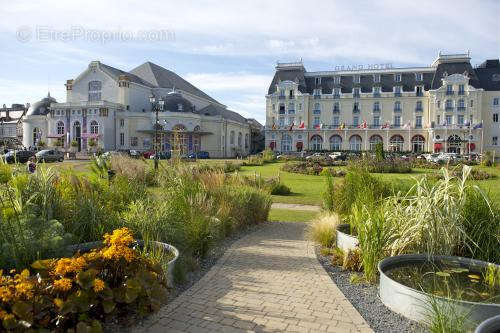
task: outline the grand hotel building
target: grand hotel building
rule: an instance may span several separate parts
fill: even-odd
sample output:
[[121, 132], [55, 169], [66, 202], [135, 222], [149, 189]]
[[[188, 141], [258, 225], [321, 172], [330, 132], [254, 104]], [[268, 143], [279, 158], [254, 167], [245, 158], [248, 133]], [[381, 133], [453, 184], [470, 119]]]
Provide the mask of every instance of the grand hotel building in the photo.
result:
[[307, 150], [373, 150], [377, 142], [382, 142], [385, 150], [423, 152], [453, 152], [462, 153], [488, 151], [500, 152], [499, 138], [500, 134], [500, 64], [498, 59], [488, 60], [476, 67], [471, 66], [469, 54], [455, 54], [445, 55], [440, 53], [436, 60], [428, 67], [371, 69], [365, 70], [307, 72], [302, 62], [294, 63], [278, 63], [266, 97], [266, 146], [281, 152], [289, 152]]

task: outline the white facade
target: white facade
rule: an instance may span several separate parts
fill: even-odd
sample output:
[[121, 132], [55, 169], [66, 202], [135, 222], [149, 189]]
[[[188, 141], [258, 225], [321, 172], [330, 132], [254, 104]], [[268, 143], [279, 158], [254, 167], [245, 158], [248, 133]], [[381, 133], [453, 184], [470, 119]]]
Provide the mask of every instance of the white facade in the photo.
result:
[[[24, 147], [33, 147], [41, 140], [53, 147], [58, 142], [68, 149], [71, 142], [76, 142], [79, 151], [87, 150], [91, 140], [104, 150], [132, 149], [143, 152], [154, 149], [154, 125], [156, 121], [156, 112], [152, 111], [153, 107], [161, 109], [158, 113], [158, 141], [160, 151], [170, 151], [174, 133], [180, 134], [182, 153], [187, 154], [198, 151], [208, 151], [211, 157], [230, 157], [247, 155], [250, 151], [250, 127], [246, 119], [211, 98], [175, 74], [151, 63], [146, 63], [130, 72], [125, 72], [95, 61], [90, 63], [89, 67], [74, 80], [68, 80], [66, 84], [67, 94], [66, 102], [60, 104], [48, 98], [34, 104], [28, 111], [23, 124], [24, 132], [23, 141]], [[158, 100], [164, 100], [164, 106], [149, 103], [152, 95]], [[238, 142], [238, 137], [244, 138]]]

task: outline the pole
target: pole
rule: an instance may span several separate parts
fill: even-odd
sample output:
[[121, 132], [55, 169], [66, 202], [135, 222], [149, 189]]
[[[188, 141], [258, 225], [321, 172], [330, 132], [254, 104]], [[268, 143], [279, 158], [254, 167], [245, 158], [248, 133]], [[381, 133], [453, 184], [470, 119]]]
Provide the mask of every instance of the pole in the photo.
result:
[[448, 142], [447, 137], [447, 129], [448, 123], [445, 123], [445, 139], [444, 137], [445, 143], [445, 154], [447, 151], [447, 140]]
[[[156, 107], [156, 112], [155, 131], [155, 151], [154, 168], [156, 173], [158, 169], [158, 158], [159, 160], [158, 151], [158, 128], [159, 124], [158, 113], [158, 107]], [[153, 106], [154, 108], [154, 103]]]
[[481, 157], [481, 163], [483, 160], [483, 150], [484, 136], [483, 123], [483, 119], [481, 122], [481, 147], [480, 151]]

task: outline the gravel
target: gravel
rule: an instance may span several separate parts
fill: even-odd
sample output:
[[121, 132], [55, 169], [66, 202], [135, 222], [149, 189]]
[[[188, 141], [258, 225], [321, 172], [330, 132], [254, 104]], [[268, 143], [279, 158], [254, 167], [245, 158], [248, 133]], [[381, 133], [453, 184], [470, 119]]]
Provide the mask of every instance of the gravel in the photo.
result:
[[378, 286], [367, 284], [354, 284], [350, 282], [350, 275], [353, 273], [349, 271], [343, 271], [340, 267], [332, 265], [329, 257], [321, 255], [319, 246], [316, 246], [315, 251], [318, 259], [333, 281], [351, 303], [357, 310], [375, 332], [424, 332], [425, 330], [421, 325], [402, 316], [390, 310], [382, 304], [378, 296]]

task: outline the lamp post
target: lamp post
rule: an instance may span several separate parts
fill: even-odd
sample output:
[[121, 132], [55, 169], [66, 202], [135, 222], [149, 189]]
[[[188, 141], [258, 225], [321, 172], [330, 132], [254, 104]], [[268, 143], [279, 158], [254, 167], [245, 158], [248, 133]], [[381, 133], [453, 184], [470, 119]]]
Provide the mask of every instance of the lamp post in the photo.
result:
[[159, 116], [159, 112], [158, 114], [160, 107], [163, 111], [164, 100], [160, 97], [158, 100], [158, 105], [155, 105], [156, 101], [156, 99], [154, 95], [150, 95], [150, 101], [152, 108], [152, 112], [154, 109], [155, 113], [155, 117], [154, 134], [155, 135], [154, 142], [154, 152], [155, 150], [154, 167], [155, 171], [159, 170], [158, 169], [158, 162], [159, 158], [158, 151], [158, 138]]

